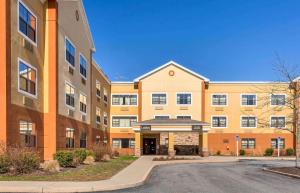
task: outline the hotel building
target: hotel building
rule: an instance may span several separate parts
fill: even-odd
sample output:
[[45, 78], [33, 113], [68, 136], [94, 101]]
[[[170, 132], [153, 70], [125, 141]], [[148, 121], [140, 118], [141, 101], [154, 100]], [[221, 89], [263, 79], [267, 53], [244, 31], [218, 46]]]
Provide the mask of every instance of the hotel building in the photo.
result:
[[[91, 148], [94, 143], [108, 143], [122, 154], [134, 154], [138, 156], [149, 154], [199, 154], [205, 156], [212, 154], [235, 155], [239, 149], [244, 149], [249, 155], [263, 155], [265, 149], [271, 147], [285, 149], [294, 147], [294, 135], [295, 125], [291, 123], [293, 112], [285, 103], [286, 98], [290, 96], [288, 83], [262, 82], [214, 82], [203, 76], [172, 61], [165, 64], [137, 78], [131, 82], [111, 82], [93, 58], [95, 47], [83, 5], [81, 0], [12, 0], [0, 2], [0, 43], [4, 49], [0, 49], [0, 60], [4, 67], [0, 72], [0, 140], [7, 145], [18, 144], [35, 148], [41, 153], [41, 157], [46, 160], [51, 159], [56, 150], [68, 148]], [[269, 93], [274, 87], [279, 88], [277, 93]], [[300, 81], [296, 79], [295, 84]]]

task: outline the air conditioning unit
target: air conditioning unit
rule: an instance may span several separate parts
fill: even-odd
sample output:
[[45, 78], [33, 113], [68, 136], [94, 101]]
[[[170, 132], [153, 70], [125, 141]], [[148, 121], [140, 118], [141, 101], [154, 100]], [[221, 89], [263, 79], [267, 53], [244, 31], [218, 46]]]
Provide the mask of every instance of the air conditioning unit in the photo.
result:
[[27, 40], [24, 38], [23, 39], [22, 43], [24, 48], [31, 52], [33, 52], [33, 47], [32, 43]]
[[86, 80], [83, 78], [81, 78], [82, 85], [83, 83], [85, 85], [86, 84]]
[[86, 119], [86, 115], [81, 115], [82, 122], [83, 120], [85, 123]]
[[72, 75], [74, 74], [74, 70], [70, 65], [68, 68], [69, 73]]
[[101, 129], [101, 125], [98, 123], [96, 124], [97, 128], [97, 129]]
[[33, 107], [33, 100], [25, 96], [23, 96], [23, 104], [30, 107]]
[[74, 117], [74, 111], [70, 109], [68, 109], [68, 114], [70, 117]]

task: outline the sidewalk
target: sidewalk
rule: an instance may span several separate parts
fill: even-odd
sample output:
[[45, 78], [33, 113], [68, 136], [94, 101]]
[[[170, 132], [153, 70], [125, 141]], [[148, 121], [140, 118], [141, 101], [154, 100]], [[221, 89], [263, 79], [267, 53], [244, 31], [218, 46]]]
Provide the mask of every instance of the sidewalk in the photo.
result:
[[[0, 192], [79, 192], [102, 191], [106, 191], [127, 188], [138, 186], [144, 184], [148, 177], [151, 171], [155, 166], [167, 164], [192, 163], [207, 163], [228, 162], [232, 162], [237, 161], [241, 158], [234, 157], [218, 156], [212, 156], [203, 158], [197, 156], [196, 159], [190, 160], [163, 161], [152, 161], [155, 156], [143, 156], [137, 160], [114, 176], [110, 179], [99, 181], [77, 182], [58, 182], [36, 181], [0, 181]], [[276, 158], [252, 157], [244, 157], [240, 159], [250, 160], [248, 159], [259, 160], [257, 159], [266, 160], [276, 160]]]

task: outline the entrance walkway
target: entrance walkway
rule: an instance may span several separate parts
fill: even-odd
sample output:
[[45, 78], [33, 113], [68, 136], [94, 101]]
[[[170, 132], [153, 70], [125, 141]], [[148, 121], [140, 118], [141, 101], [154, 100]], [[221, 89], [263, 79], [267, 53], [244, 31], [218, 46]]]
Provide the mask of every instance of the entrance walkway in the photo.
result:
[[[39, 181], [41, 182], [33, 181], [0, 181], [0, 192], [79, 192], [102, 191], [114, 190], [133, 187], [138, 186], [144, 184], [150, 173], [152, 169], [156, 166], [164, 164], [189, 163], [207, 163], [228, 162], [232, 162], [240, 160], [236, 157], [231, 157], [219, 156], [203, 157], [195, 156], [196, 159], [190, 160], [163, 161], [153, 161], [153, 158], [159, 156], [142, 156], [137, 160], [117, 174], [110, 179], [106, 180], [99, 181], [77, 182], [47, 182]], [[261, 159], [259, 158], [250, 158], [253, 159]], [[243, 159], [247, 159], [246, 157]]]

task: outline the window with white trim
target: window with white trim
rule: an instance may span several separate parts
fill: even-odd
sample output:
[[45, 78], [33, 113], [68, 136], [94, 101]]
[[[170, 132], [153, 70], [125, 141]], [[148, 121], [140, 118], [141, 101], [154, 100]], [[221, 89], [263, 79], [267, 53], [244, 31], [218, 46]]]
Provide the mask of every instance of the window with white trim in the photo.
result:
[[66, 128], [66, 148], [73, 148], [75, 147], [75, 143], [73, 142], [75, 142], [74, 137], [74, 129], [72, 128]]
[[37, 96], [36, 89], [37, 91], [37, 70], [34, 68], [26, 64], [20, 60], [19, 61], [19, 90], [33, 96]]
[[155, 115], [155, 117], [153, 118], [158, 119], [167, 119], [171, 118], [167, 115]]
[[[278, 138], [275, 138], [271, 139], [271, 147], [274, 149], [278, 149]], [[280, 143], [279, 147], [280, 149], [284, 149], [285, 147], [285, 139], [284, 138], [280, 138], [279, 145]]]
[[256, 100], [258, 100], [255, 98], [257, 98], [255, 94], [244, 94], [241, 96], [242, 100], [241, 98], [242, 102], [242, 106], [256, 106], [256, 102], [257, 104]]
[[86, 113], [87, 111], [87, 99], [86, 95], [80, 93], [80, 99], [79, 97], [80, 101], [80, 110], [82, 113]]
[[223, 116], [213, 116], [212, 119], [212, 127], [218, 127], [222, 128], [227, 127], [227, 117]]
[[22, 34], [30, 40], [35, 43], [38, 41], [36, 41], [37, 33], [37, 17], [28, 9], [27, 9], [25, 5], [23, 5], [19, 0], [19, 30], [21, 33]]
[[116, 94], [112, 95], [112, 105], [125, 105], [123, 106], [137, 105], [137, 95], [119, 95]]
[[71, 43], [69, 39], [66, 38], [65, 41], [65, 46], [66, 52], [65, 54], [66, 60], [71, 66], [75, 67], [75, 48], [72, 43]]
[[108, 122], [108, 116], [106, 112], [104, 112], [104, 125], [107, 126]]
[[101, 112], [100, 108], [96, 107], [96, 123], [100, 124], [101, 122]]
[[180, 105], [189, 105], [191, 104], [192, 96], [190, 93], [178, 93], [177, 96], [177, 104]]
[[30, 147], [36, 147], [36, 137], [35, 128], [35, 124], [29, 121], [20, 121], [19, 124], [19, 130], [21, 138], [21, 146]]
[[84, 130], [84, 132], [81, 132], [80, 137], [80, 148], [86, 148], [87, 146], [87, 134]]
[[87, 76], [87, 62], [83, 55], [80, 54], [80, 73], [85, 79]]
[[271, 98], [271, 105], [274, 106], [284, 106], [285, 104], [285, 99], [286, 101], [285, 96], [285, 95], [274, 94], [274, 96], [272, 93]]
[[226, 106], [227, 104], [227, 95], [225, 94], [213, 94], [212, 97], [212, 105], [215, 106]]
[[137, 121], [137, 117], [135, 116], [113, 116], [112, 119], [112, 127], [132, 127]]
[[190, 121], [191, 117], [192, 116], [186, 115], [179, 115], [178, 114], [177, 119], [189, 119]]
[[99, 98], [101, 98], [101, 85], [100, 81], [96, 80], [96, 96]]
[[255, 149], [256, 144], [256, 140], [253, 138], [243, 138], [242, 140], [241, 138], [241, 143], [242, 149]]
[[256, 117], [252, 116], [242, 116], [241, 119], [241, 127], [244, 127], [247, 128], [245, 127], [254, 128], [256, 127]]
[[116, 138], [112, 139], [112, 147], [115, 148], [135, 148], [135, 140], [130, 138], [127, 138], [115, 139]]
[[152, 104], [155, 105], [165, 105], [167, 103], [166, 94], [160, 93], [162, 94], [152, 94]]
[[103, 98], [105, 103], [109, 102], [108, 101], [108, 94], [106, 89], [104, 87], [104, 93], [103, 91], [104, 97], [105, 98]]
[[75, 90], [73, 86], [71, 84], [67, 83], [66, 82], [65, 87], [66, 101], [66, 105], [67, 105], [74, 108], [75, 106]]
[[285, 116], [284, 118], [283, 116], [281, 117], [277, 116], [279, 117], [271, 117], [271, 127], [278, 128], [285, 128], [286, 124]]

